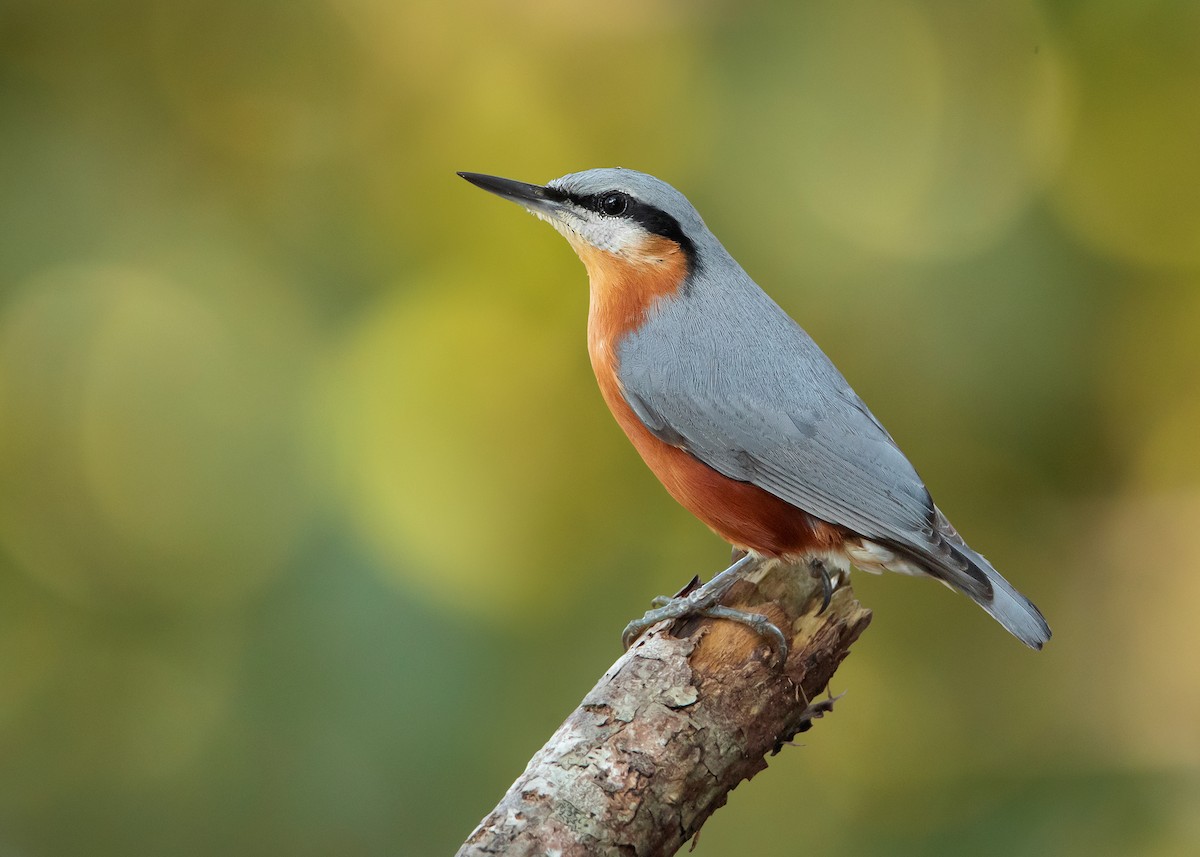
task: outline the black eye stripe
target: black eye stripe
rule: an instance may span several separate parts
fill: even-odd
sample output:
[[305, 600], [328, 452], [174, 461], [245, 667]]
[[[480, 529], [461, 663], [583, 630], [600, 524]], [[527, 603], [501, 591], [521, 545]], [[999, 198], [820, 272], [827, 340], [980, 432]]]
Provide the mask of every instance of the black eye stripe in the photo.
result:
[[[695, 245], [684, 233], [678, 221], [671, 215], [655, 207], [642, 202], [622, 191], [613, 190], [589, 195], [584, 195], [562, 192], [563, 198], [589, 210], [598, 212], [606, 216], [616, 216], [637, 222], [649, 232], [669, 239], [679, 244], [689, 260], [689, 264], [695, 265]], [[602, 206], [605, 200], [613, 196], [620, 196], [626, 203], [622, 212], [618, 215], [607, 214]]]

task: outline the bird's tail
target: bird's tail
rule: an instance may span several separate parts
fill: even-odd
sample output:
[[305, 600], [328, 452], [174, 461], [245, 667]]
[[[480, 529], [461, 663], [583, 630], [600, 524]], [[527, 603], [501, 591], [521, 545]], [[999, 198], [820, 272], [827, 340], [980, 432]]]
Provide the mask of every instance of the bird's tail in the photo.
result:
[[979, 576], [990, 584], [991, 595], [977, 587], [954, 586], [968, 595], [1013, 635], [1032, 648], [1040, 650], [1051, 637], [1051, 631], [1045, 619], [1036, 606], [1018, 591], [992, 567], [987, 560], [959, 540], [957, 544], [951, 544], [951, 551], [970, 567], [972, 577]]
[[1037, 607], [1005, 580], [984, 557], [969, 547], [941, 511], [933, 507], [933, 533], [939, 549], [926, 555], [923, 570], [971, 598], [1013, 635], [1030, 647], [1039, 650], [1052, 636], [1049, 626]]

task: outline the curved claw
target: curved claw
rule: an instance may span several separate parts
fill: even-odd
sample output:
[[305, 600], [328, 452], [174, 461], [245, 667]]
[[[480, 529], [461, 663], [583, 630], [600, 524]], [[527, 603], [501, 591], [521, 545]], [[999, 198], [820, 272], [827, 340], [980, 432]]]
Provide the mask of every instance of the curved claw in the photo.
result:
[[818, 559], [814, 559], [809, 562], [810, 569], [814, 575], [820, 577], [822, 584], [822, 592], [823, 598], [821, 607], [817, 612], [817, 616], [822, 614], [829, 608], [834, 590], [834, 588], [831, 577], [824, 563]]
[[633, 620], [627, 624], [622, 633], [622, 641], [623, 649], [627, 651], [645, 631], [649, 626], [644, 624], [641, 620]]

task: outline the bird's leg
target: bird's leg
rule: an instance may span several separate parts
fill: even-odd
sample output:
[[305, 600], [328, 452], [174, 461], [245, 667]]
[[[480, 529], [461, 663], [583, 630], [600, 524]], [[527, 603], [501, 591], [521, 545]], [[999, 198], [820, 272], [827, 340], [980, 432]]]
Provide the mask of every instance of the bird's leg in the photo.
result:
[[627, 649], [648, 629], [659, 622], [693, 616], [732, 620], [746, 625], [768, 640], [779, 653], [781, 663], [787, 658], [788, 643], [781, 630], [763, 615], [734, 609], [719, 604], [720, 600], [740, 578], [742, 573], [759, 561], [757, 557], [747, 553], [707, 583], [686, 595], [674, 598], [658, 597], [652, 602], [657, 608], [647, 612], [642, 618], [629, 623], [623, 632], [622, 641]]
[[834, 587], [831, 577], [824, 561], [818, 558], [814, 557], [809, 559], [808, 565], [813, 576], [821, 578], [823, 599], [821, 608], [818, 610], [817, 615], [823, 614], [830, 604], [834, 589]]

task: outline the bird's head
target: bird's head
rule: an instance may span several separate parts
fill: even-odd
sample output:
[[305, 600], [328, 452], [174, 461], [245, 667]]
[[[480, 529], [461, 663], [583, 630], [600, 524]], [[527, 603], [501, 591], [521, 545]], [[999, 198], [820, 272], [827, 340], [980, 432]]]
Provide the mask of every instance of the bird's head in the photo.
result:
[[708, 231], [689, 200], [670, 185], [648, 174], [621, 168], [604, 168], [569, 174], [541, 186], [483, 174], [458, 172], [461, 177], [481, 188], [517, 203], [551, 224], [566, 237], [595, 278], [599, 268], [616, 265], [653, 266], [683, 262], [688, 272], [699, 265], [699, 247]]

